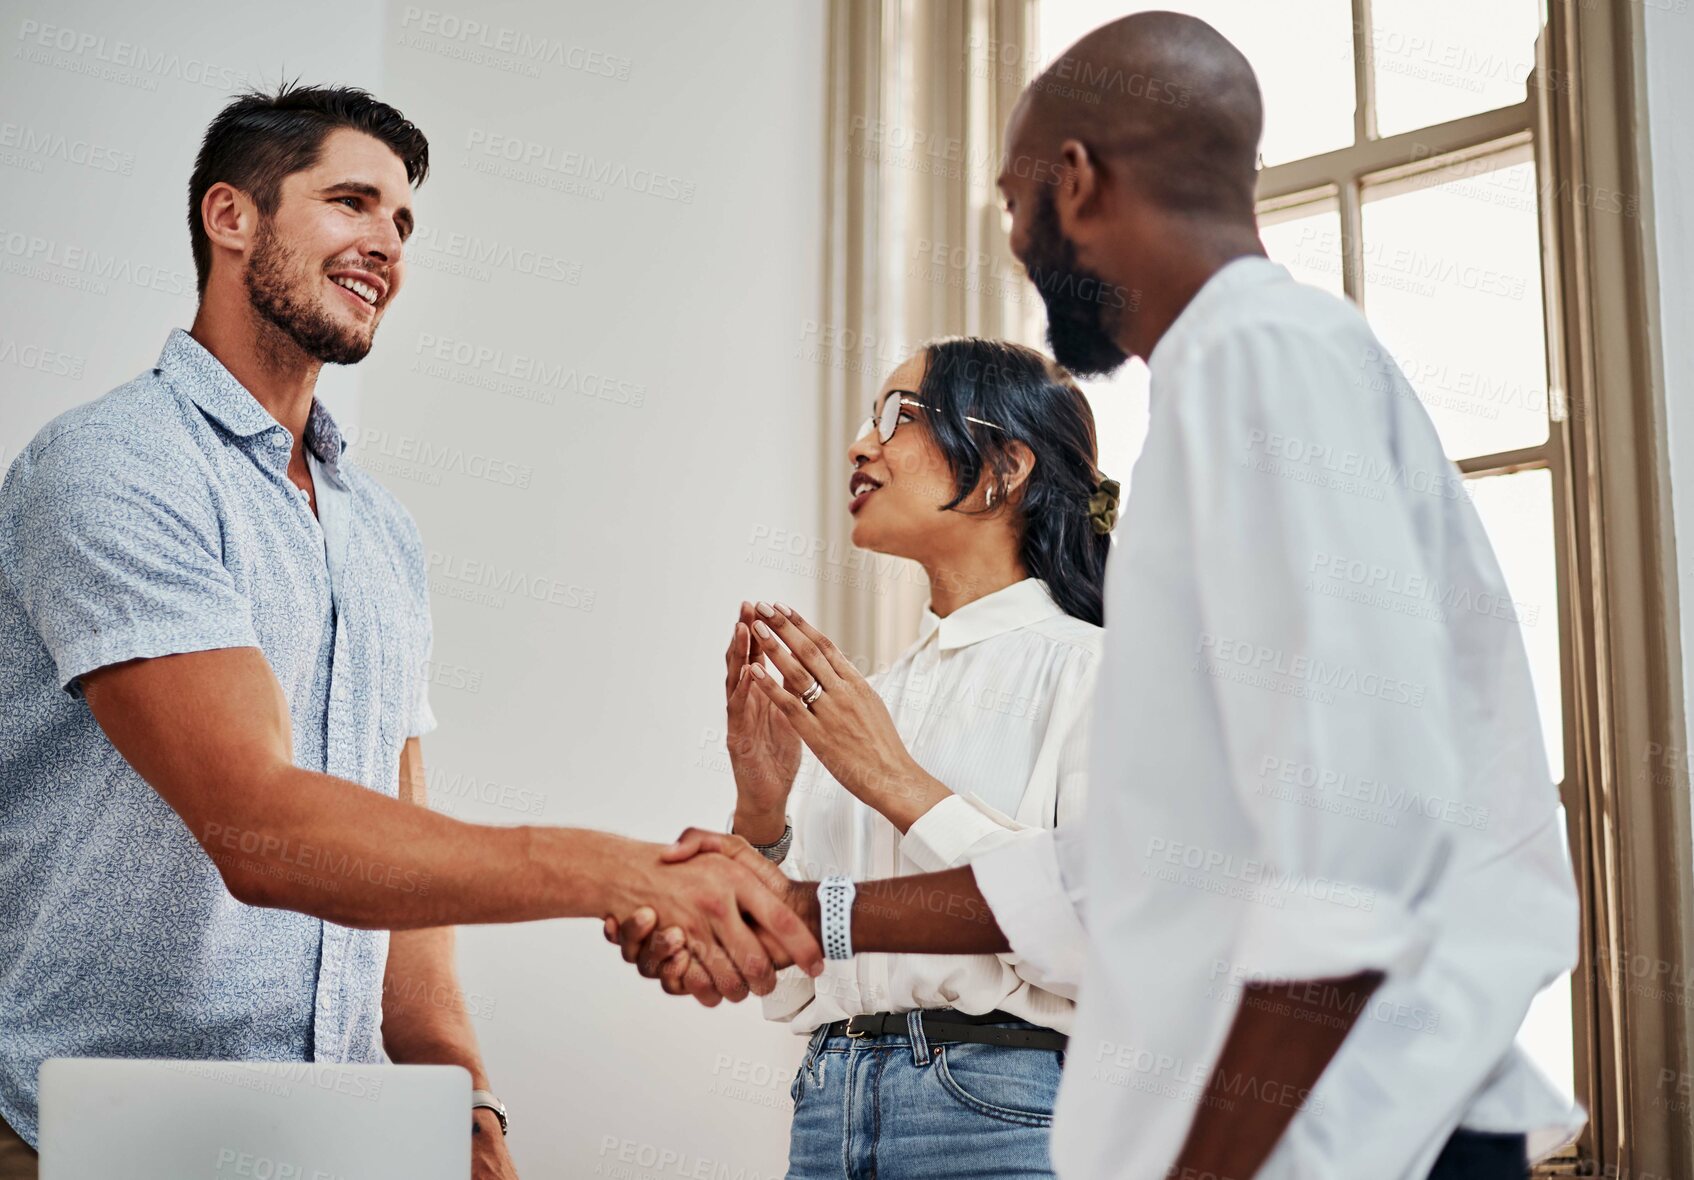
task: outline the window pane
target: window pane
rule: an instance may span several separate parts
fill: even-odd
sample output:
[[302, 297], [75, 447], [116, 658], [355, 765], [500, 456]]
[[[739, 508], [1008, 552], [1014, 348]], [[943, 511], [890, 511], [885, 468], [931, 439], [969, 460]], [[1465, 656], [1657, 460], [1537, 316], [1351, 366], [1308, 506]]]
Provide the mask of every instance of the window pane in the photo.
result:
[[[1549, 472], [1540, 470], [1469, 480], [1467, 484], [1504, 573], [1512, 600], [1510, 611], [1496, 613], [1488, 603], [1491, 617], [1501, 617], [1503, 627], [1517, 619], [1525, 643], [1553, 780], [1563, 779], [1561, 684], [1551, 482]], [[1554, 982], [1533, 1001], [1517, 1039], [1528, 1055], [1566, 1095], [1574, 1093], [1574, 1045], [1569, 977]]]
[[1266, 127], [1260, 150], [1267, 166], [1353, 144], [1354, 97], [1351, 0], [1279, 0], [1274, 4], [1246, 0], [1040, 0], [1040, 20], [1043, 59], [1050, 62], [1089, 30], [1129, 13], [1147, 10], [1179, 11], [1207, 21], [1231, 40], [1248, 58], [1258, 76], [1266, 110]]
[[1497, 155], [1365, 188], [1363, 214], [1363, 306], [1374, 328], [1396, 358], [1433, 419], [1449, 456], [1461, 458], [1539, 444], [1548, 436], [1548, 404], [1536, 183], [1531, 149], [1526, 145]]
[[1372, 48], [1376, 96], [1378, 134], [1383, 137], [1477, 113], [1512, 105], [1524, 100], [1526, 81], [1535, 63], [1535, 43], [1542, 21], [1540, 0], [1386, 0], [1372, 0]]
[[1509, 627], [1515, 619], [1521, 631], [1529, 659], [1550, 766], [1555, 782], [1563, 777], [1562, 705], [1551, 477], [1545, 469], [1469, 480], [1467, 484], [1503, 571], [1513, 600], [1509, 611], [1486, 603], [1491, 615]]
[[[1574, 1040], [1570, 978], [1567, 974], [1556, 980], [1534, 998], [1515, 1040], [1525, 1053], [1567, 1099], [1574, 1100]], [[1564, 828], [1562, 812], [1559, 827]]]
[[1339, 204], [1334, 196], [1260, 215], [1260, 235], [1270, 259], [1288, 268], [1295, 279], [1328, 290], [1337, 295], [1344, 295]]
[[1078, 379], [1095, 417], [1100, 471], [1106, 476], [1118, 480], [1122, 487], [1120, 503], [1126, 502], [1130, 489], [1132, 468], [1144, 444], [1148, 427], [1150, 372], [1143, 361], [1133, 358], [1108, 378]]

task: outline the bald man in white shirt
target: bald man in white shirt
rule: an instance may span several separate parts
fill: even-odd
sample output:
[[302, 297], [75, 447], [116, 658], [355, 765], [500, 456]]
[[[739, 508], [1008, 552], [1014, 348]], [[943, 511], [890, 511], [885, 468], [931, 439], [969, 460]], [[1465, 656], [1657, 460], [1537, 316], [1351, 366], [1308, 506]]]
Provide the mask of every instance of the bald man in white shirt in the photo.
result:
[[[1205, 23], [1172, 13], [1128, 16], [1085, 37], [1029, 87], [1010, 123], [1001, 188], [1012, 217], [1011, 243], [1049, 307], [1049, 339], [1060, 362], [1087, 375], [1142, 356], [1152, 370], [1150, 425], [1107, 580], [1105, 642], [1086, 823], [1025, 836], [948, 873], [860, 885], [844, 919], [838, 889], [823, 921], [813, 887], [797, 886], [790, 899], [836, 951], [1013, 952], [1025, 977], [1081, 990], [1054, 1127], [1053, 1157], [1061, 1177], [1478, 1180], [1511, 1177], [1580, 1130], [1582, 1117], [1513, 1044], [1532, 997], [1575, 965], [1578, 912], [1558, 798], [1548, 770], [1525, 652], [1515, 619], [1475, 604], [1512, 601], [1475, 509], [1413, 390], [1353, 305], [1298, 283], [1264, 257], [1255, 222], [1255, 155], [1263, 118], [1257, 84], [1244, 57]], [[779, 632], [827, 691], [832, 657], [826, 640], [790, 625]], [[681, 960], [655, 936], [641, 964], [676, 991]], [[726, 836], [690, 832], [677, 855], [712, 846], [758, 861]], [[1361, 596], [1355, 571], [1387, 591]]]

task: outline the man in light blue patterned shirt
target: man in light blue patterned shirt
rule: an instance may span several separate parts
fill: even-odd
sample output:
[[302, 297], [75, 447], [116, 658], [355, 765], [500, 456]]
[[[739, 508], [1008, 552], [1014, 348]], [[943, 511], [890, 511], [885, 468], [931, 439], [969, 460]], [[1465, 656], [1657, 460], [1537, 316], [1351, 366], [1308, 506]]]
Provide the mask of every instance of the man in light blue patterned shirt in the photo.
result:
[[[645, 905], [687, 930], [725, 994], [768, 993], [780, 965], [822, 966], [815, 940], [751, 872], [725, 858], [666, 867], [659, 846], [576, 829], [468, 825], [426, 809], [419, 738], [434, 725], [425, 690], [431, 638], [422, 543], [407, 510], [346, 458], [344, 438], [313, 392], [321, 364], [360, 361], [403, 278], [411, 189], [427, 172], [427, 141], [399, 112], [356, 89], [289, 88], [235, 99], [209, 128], [190, 187], [190, 227], [202, 298], [192, 329], [172, 332], [154, 369], [49, 423], [13, 463], [0, 490], [0, 1112], [0, 1180], [34, 1173], [38, 1066], [49, 1057], [85, 1056], [461, 1064], [481, 1093], [489, 1086], [463, 1006], [433, 1000], [456, 994], [451, 925], [570, 916], [626, 918]], [[473, 1111], [475, 1176], [513, 1176], [495, 1104]]]

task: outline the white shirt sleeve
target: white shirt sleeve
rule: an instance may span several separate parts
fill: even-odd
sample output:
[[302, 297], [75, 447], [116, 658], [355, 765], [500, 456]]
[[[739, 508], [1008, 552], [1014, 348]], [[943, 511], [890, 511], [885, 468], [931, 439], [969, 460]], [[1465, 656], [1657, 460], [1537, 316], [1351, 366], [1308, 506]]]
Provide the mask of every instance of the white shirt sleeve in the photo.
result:
[[940, 801], [911, 825], [901, 841], [901, 852], [926, 872], [938, 872], [972, 862], [976, 857], [1016, 839], [1019, 833], [1080, 819], [1085, 802], [1090, 751], [1089, 738], [1098, 665], [1098, 651], [1079, 649], [1072, 653], [1061, 675], [1046, 726], [1046, 739], [1024, 791], [1024, 799], [1040, 800], [1041, 823], [1021, 822], [976, 797], [965, 783], [948, 783], [955, 793]]
[[[1099, 653], [1077, 650], [1066, 670], [1047, 722], [1047, 739], [1025, 791], [1025, 798], [1038, 801], [1040, 825], [1018, 821], [970, 794], [954, 794], [939, 802], [910, 826], [901, 844], [901, 851], [928, 873], [970, 864], [995, 849], [1048, 832], [1050, 822], [1062, 826], [1080, 821], [1085, 806], [1090, 755], [1090, 735]], [[1081, 969], [1083, 932], [1074, 901], [1068, 898], [1062, 907], [1049, 896], [1049, 905], [1068, 911], [1059, 925], [1057, 942], [1033, 960], [1026, 957], [1016, 940], [1011, 953], [998, 956], [1021, 978], [1036, 986], [1074, 1000]], [[1057, 863], [1048, 867], [1041, 853], [1030, 864], [1041, 880], [1051, 881], [1056, 871], [1063, 892], [1064, 875]], [[1080, 885], [1080, 871], [1071, 878]]]
[[[1195, 664], [1210, 676], [1233, 784], [1255, 831], [1258, 863], [1239, 870], [1279, 882], [1275, 904], [1243, 902], [1234, 968], [1245, 981], [1338, 978], [1372, 968], [1392, 974], [1413, 969], [1429, 946], [1430, 931], [1417, 912], [1445, 871], [1453, 839], [1442, 823], [1411, 810], [1395, 825], [1367, 822], [1327, 805], [1333, 800], [1301, 783], [1390, 779], [1408, 790], [1442, 796], [1462, 782], [1463, 762], [1450, 737], [1446, 644], [1427, 641], [1428, 620], [1385, 618], [1382, 606], [1323, 594], [1312, 576], [1321, 563], [1358, 562], [1407, 583], [1441, 577], [1420, 534], [1417, 499], [1394, 485], [1401, 479], [1434, 495], [1464, 493], [1455, 468], [1420, 473], [1399, 469], [1391, 416], [1341, 348], [1323, 337], [1276, 325], [1232, 332], [1227, 343], [1198, 351], [1187, 386], [1207, 391], [1177, 414], [1194, 535], [1213, 540], [1201, 548], [1197, 573], [1202, 630], [1194, 639]], [[1262, 790], [1267, 777], [1291, 777], [1293, 797]], [[1208, 479], [1208, 471], [1244, 465], [1247, 479]]]
[[1083, 924], [1083, 832], [1079, 827], [1069, 826], [1051, 830], [1040, 830], [1006, 844], [973, 861], [971, 866], [978, 886], [1010, 944], [1018, 975], [1038, 987], [1075, 1000], [1086, 960], [1086, 934]]
[[977, 855], [1008, 842], [1027, 827], [968, 793], [953, 793], [940, 801], [910, 826], [901, 844], [901, 851], [926, 872], [938, 872], [967, 863]]

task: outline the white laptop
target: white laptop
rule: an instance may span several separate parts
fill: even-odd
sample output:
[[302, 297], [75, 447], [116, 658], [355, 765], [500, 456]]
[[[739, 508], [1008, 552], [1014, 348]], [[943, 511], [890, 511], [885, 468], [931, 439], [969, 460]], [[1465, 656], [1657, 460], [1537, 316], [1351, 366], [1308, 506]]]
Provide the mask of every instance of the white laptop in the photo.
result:
[[465, 1180], [470, 1171], [470, 1074], [456, 1066], [329, 1065], [302, 1063], [72, 1059], [50, 1059], [39, 1069], [41, 1180], [391, 1180]]

